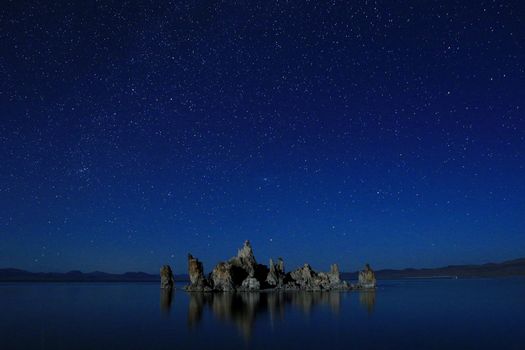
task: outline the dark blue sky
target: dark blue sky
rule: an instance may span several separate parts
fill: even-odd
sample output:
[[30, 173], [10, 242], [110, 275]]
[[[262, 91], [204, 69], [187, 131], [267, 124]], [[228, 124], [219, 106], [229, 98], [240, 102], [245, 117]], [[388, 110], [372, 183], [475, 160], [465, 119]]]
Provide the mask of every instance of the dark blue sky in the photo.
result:
[[170, 263], [176, 272], [185, 271], [187, 251], [202, 259], [208, 272], [216, 261], [232, 256], [245, 239], [251, 239], [258, 259], [266, 264], [268, 257], [284, 256], [288, 270], [308, 260], [315, 268], [326, 269], [331, 262], [339, 262], [343, 270], [355, 270], [367, 262], [378, 268], [488, 262], [525, 256], [525, 25], [525, 6], [519, 1], [414, 1], [394, 4], [390, 1], [190, 2], [105, 1], [91, 2], [5, 1], [0, 10], [0, 267], [16, 267], [38, 271], [99, 270], [118, 272], [133, 270], [156, 272], [162, 263]]

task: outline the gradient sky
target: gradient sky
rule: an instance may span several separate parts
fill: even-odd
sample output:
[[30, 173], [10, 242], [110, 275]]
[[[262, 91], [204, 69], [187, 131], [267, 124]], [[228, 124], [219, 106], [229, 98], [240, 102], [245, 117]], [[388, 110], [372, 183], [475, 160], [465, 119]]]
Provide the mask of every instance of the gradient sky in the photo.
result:
[[338, 262], [343, 271], [356, 270], [368, 261], [375, 268], [415, 267], [496, 261], [525, 256], [525, 5], [520, 1], [353, 1], [209, 2], [115, 1], [92, 2], [4, 1], [0, 12], [0, 267], [15, 267], [35, 271], [102, 270], [112, 272], [136, 271], [157, 272], [160, 265], [168, 262], [177, 273], [185, 271], [188, 251], [202, 259], [208, 272], [217, 261], [233, 256], [246, 238], [252, 241], [257, 259], [266, 264], [269, 257], [284, 256], [287, 270], [308, 261], [317, 269], [327, 269], [331, 262]]

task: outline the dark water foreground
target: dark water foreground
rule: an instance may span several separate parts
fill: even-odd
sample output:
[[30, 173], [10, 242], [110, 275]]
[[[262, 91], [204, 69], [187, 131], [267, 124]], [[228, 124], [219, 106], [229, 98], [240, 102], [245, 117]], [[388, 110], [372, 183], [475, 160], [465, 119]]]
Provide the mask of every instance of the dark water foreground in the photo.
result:
[[324, 292], [217, 294], [189, 294], [179, 289], [171, 294], [160, 291], [157, 283], [0, 283], [0, 349], [187, 349], [191, 348], [230, 349], [236, 348], [309, 349], [329, 348], [408, 349], [525, 349], [525, 278], [515, 279], [427, 280], [383, 281], [375, 292]]

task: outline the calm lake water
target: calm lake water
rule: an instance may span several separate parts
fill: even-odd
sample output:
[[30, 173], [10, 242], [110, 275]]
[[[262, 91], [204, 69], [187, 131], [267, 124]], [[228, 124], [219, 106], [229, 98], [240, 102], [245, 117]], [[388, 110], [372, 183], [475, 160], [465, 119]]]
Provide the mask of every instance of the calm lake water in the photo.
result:
[[429, 280], [381, 281], [376, 292], [274, 293], [212, 294], [189, 294], [181, 290], [174, 291], [172, 295], [161, 292], [157, 283], [0, 283], [0, 349], [185, 349], [189, 348], [230, 349], [234, 348], [311, 349], [329, 348], [408, 349], [525, 349], [525, 278], [507, 279]]

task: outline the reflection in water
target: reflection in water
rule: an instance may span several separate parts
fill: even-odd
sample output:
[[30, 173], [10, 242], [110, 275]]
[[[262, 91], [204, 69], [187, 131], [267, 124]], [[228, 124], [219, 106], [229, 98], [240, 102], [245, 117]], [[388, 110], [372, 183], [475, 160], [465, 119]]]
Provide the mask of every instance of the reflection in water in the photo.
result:
[[359, 294], [359, 300], [361, 305], [365, 307], [370, 315], [373, 311], [375, 306], [375, 290], [369, 290], [367, 291], [361, 291]]
[[160, 307], [163, 312], [167, 313], [170, 311], [173, 295], [173, 290], [171, 289], [160, 289]]
[[310, 313], [316, 304], [322, 304], [330, 306], [332, 312], [338, 313], [341, 305], [341, 294], [338, 292], [287, 292], [251, 293], [248, 292], [244, 293], [189, 293], [190, 299], [188, 313], [188, 324], [190, 328], [196, 326], [202, 318], [204, 309], [208, 309], [212, 311], [213, 315], [222, 321], [231, 322], [237, 325], [245, 338], [250, 338], [251, 334], [257, 315], [268, 313], [271, 319], [277, 318], [284, 319], [284, 310], [287, 305], [298, 308], [305, 313]]
[[207, 303], [207, 299], [213, 295], [209, 293], [203, 293], [197, 292], [195, 293], [189, 293], [190, 298], [189, 302], [188, 311], [188, 324], [190, 328], [196, 325], [201, 321], [203, 312], [203, 304]]

